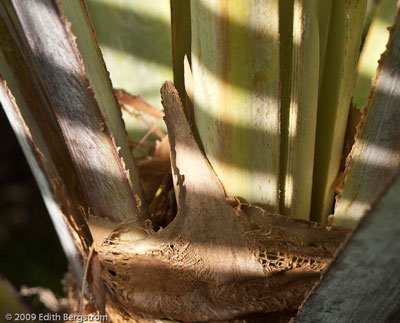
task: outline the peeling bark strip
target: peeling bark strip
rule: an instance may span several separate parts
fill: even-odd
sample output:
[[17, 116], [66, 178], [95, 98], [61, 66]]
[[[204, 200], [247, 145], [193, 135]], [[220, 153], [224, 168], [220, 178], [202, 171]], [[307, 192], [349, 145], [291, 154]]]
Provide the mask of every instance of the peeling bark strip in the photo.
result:
[[184, 114], [177, 92], [171, 82], [166, 82], [161, 90], [171, 149], [171, 159], [179, 211], [175, 219], [163, 230], [156, 233], [133, 226], [127, 226], [113, 233], [108, 240], [99, 247], [99, 259], [105, 269], [103, 275], [106, 284], [119, 305], [130, 314], [141, 314], [147, 317], [176, 319], [189, 322], [232, 319], [240, 315], [258, 312], [273, 312], [297, 308], [316, 282], [322, 270], [326, 267], [348, 232], [342, 229], [330, 228], [303, 220], [291, 219], [281, 215], [274, 215], [255, 206], [239, 204], [234, 208], [227, 203], [223, 189], [208, 161], [199, 148]]
[[[177, 92], [171, 83], [166, 82], [161, 90], [166, 116], [165, 121], [168, 129], [171, 151], [172, 170], [173, 174], [179, 211], [175, 220], [168, 229], [176, 227], [177, 231], [172, 230], [173, 235], [183, 234], [188, 241], [198, 244], [197, 249], [198, 254], [209, 266], [211, 270], [210, 275], [219, 283], [248, 276], [259, 277], [263, 275], [262, 268], [251, 256], [249, 252], [237, 248], [247, 244], [243, 228], [235, 211], [225, 200], [225, 193], [223, 188], [206, 158], [201, 151], [192, 134], [191, 129], [183, 112]], [[221, 263], [221, 254], [224, 254], [224, 261]]]
[[[81, 207], [87, 208], [87, 204], [82, 192], [72, 161], [65, 146], [60, 132], [45, 95], [42, 91], [39, 80], [35, 78], [36, 73], [31, 63], [32, 59], [29, 55], [24, 37], [16, 28], [18, 28], [11, 19], [12, 15], [7, 9], [4, 1], [0, 5], [0, 67], [1, 81], [0, 88], [2, 105], [18, 139], [35, 177], [68, 259], [76, 264], [76, 251], [71, 244], [71, 237], [80, 254], [85, 254], [91, 242], [91, 237], [85, 222], [79, 209]], [[66, 230], [64, 220], [68, 225], [69, 230]]]
[[382, 58], [369, 96], [369, 100], [364, 112], [355, 143], [348, 158], [342, 194], [339, 198], [335, 209], [334, 224], [349, 227], [353, 227], [358, 221], [370, 208], [392, 180], [399, 170], [400, 166], [400, 14], [398, 13], [395, 26], [393, 27], [387, 49]]
[[141, 111], [155, 118], [163, 118], [163, 113], [156, 108], [149, 104], [140, 97], [141, 96], [132, 95], [128, 93], [122, 89], [119, 89], [114, 91], [117, 97], [120, 104], [125, 104], [130, 106], [137, 110]]
[[[125, 153], [122, 158], [119, 153], [120, 147], [127, 147], [126, 139], [117, 126], [112, 113], [108, 114], [98, 93], [98, 81], [89, 80], [85, 73], [85, 64], [91, 64], [81, 57], [68, 22], [60, 13], [61, 7], [59, 2], [46, 0], [26, 1], [11, 1], [10, 9], [15, 11], [22, 29], [27, 39], [28, 45], [34, 56], [34, 61], [43, 91], [47, 96], [47, 100], [56, 117], [58, 123], [71, 156], [81, 184], [90, 206], [90, 210], [85, 210], [86, 214], [118, 221], [131, 220], [135, 218], [141, 219], [134, 195], [130, 172], [135, 172], [134, 168], [126, 169], [125, 161], [132, 167], [132, 157]], [[82, 51], [88, 50], [81, 47]], [[120, 119], [119, 125], [123, 124]], [[120, 142], [126, 143], [121, 146]]]
[[362, 322], [389, 323], [400, 322], [400, 294], [399, 290], [400, 282], [400, 245], [399, 241], [400, 231], [399, 211], [400, 207], [400, 176], [395, 181], [380, 198], [371, 211], [365, 216], [349, 242], [341, 252], [322, 279], [315, 291], [305, 303], [302, 308], [296, 322], [300, 323], [323, 322], [335, 323], [350, 322]]

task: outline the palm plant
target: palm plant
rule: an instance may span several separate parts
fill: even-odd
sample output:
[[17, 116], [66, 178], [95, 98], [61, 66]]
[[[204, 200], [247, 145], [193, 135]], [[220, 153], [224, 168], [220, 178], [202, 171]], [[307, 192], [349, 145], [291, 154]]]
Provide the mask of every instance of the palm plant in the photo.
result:
[[[345, 172], [341, 197], [336, 204], [333, 223], [346, 227], [331, 227], [336, 184], [340, 171], [347, 121], [356, 79], [356, 71], [367, 1], [255, 0], [243, 1], [211, 0], [171, 1], [172, 36], [174, 81], [162, 84], [161, 94], [168, 137], [157, 144], [155, 154], [138, 166], [131, 153], [119, 105], [107, 72], [85, 2], [65, 0], [57, 1], [37, 0], [28, 2], [13, 0], [0, 3], [0, 40], [1, 102], [23, 148], [77, 276], [88, 282], [87, 298], [92, 298], [101, 314], [107, 313], [112, 319], [206, 321], [227, 320], [257, 312], [282, 312], [298, 308], [330, 262], [350, 230], [389, 185], [399, 168], [398, 85], [399, 25], [396, 20], [385, 56], [378, 70], [366, 109]], [[176, 216], [156, 231], [154, 206], [158, 210], [165, 176], [165, 163], [171, 170], [177, 207]], [[158, 117], [156, 110], [140, 101], [143, 108]], [[170, 160], [159, 151], [170, 148]], [[76, 261], [77, 254], [83, 257], [81, 262]], [[136, 71], [128, 71], [134, 79]]]

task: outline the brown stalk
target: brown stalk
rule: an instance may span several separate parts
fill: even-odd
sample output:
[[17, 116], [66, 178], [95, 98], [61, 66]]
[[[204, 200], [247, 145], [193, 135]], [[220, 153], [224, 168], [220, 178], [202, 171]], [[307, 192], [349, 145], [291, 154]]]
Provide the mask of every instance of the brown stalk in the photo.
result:
[[119, 221], [137, 218], [139, 222], [141, 218], [135, 198], [130, 173], [136, 171], [126, 169], [124, 159], [120, 154], [117, 142], [126, 139], [120, 138], [116, 139], [114, 129], [110, 129], [111, 124], [100, 108], [91, 83], [85, 73], [85, 66], [72, 33], [65, 17], [60, 13], [63, 9], [60, 3], [45, 1], [35, 1], [29, 7], [18, 1], [8, 3], [7, 10], [14, 13], [18, 20], [14, 23], [19, 24], [26, 37], [27, 49], [31, 56], [34, 73], [38, 81], [51, 111], [54, 115], [73, 163], [86, 198], [90, 207], [83, 210], [87, 218], [94, 216]]
[[[35, 177], [56, 227], [61, 226], [66, 222], [73, 241], [80, 254], [85, 254], [90, 246], [92, 238], [81, 213], [82, 208], [88, 210], [88, 204], [80, 184], [70, 156], [64, 144], [62, 136], [57, 124], [48, 99], [40, 82], [36, 77], [37, 73], [33, 64], [26, 41], [22, 35], [18, 33], [17, 26], [12, 20], [12, 12], [7, 11], [7, 3], [0, 4], [0, 39], [2, 45], [0, 49], [0, 83], [1, 101]], [[62, 244], [68, 243], [69, 238], [66, 232], [59, 232]], [[76, 262], [71, 254], [65, 249], [69, 261]]]

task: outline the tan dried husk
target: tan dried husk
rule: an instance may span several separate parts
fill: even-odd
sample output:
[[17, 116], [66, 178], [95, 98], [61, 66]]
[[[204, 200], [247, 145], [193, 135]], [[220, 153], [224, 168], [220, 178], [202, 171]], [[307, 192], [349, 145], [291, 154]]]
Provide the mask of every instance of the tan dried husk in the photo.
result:
[[272, 214], [258, 207], [227, 200], [222, 186], [196, 142], [185, 116], [177, 93], [171, 82], [166, 82], [161, 89], [171, 152], [171, 163], [178, 208], [177, 216], [166, 228], [155, 231], [150, 228], [144, 229], [126, 223], [106, 236], [103, 231], [103, 240], [97, 244], [98, 257], [104, 269], [102, 275], [108, 290], [107, 312], [114, 321], [125, 321], [129, 316], [131, 321], [158, 319], [169, 319], [189, 322], [230, 320], [243, 315], [262, 312], [279, 312], [298, 308], [331, 260], [346, 236], [347, 230], [329, 227], [307, 221], [289, 218], [285, 216]]

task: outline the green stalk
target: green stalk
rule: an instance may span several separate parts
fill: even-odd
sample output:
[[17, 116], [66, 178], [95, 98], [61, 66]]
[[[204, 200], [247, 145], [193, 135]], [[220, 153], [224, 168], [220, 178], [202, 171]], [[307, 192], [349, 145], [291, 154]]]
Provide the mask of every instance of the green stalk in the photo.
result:
[[311, 215], [311, 220], [325, 222], [332, 210], [334, 195], [334, 183], [338, 174], [350, 104], [355, 82], [356, 66], [359, 52], [366, 5], [366, 0], [345, 0], [332, 2], [332, 14], [322, 81], [319, 95], [316, 138]]
[[206, 154], [223, 185], [228, 196], [238, 196], [250, 203], [259, 204], [274, 212], [279, 211], [279, 159], [280, 155], [279, 114], [280, 99], [279, 50], [279, 10], [277, 1], [267, 1], [191, 0], [192, 28], [192, 62], [194, 85], [194, 113], [197, 130]]
[[186, 0], [170, 0], [171, 12], [171, 30], [172, 52], [173, 62], [174, 84], [178, 92], [182, 102], [186, 102], [184, 75], [184, 57], [187, 56], [190, 63], [191, 58], [191, 30], [190, 1]]
[[317, 16], [318, 8], [315, 1], [305, 0], [295, 0], [293, 15], [293, 48], [291, 82], [291, 90], [289, 110], [287, 114], [285, 112], [286, 107], [282, 107], [282, 113], [287, 115], [288, 125], [282, 124], [282, 133], [287, 132], [287, 150], [283, 156], [283, 163], [286, 164], [285, 171], [285, 179], [282, 189], [282, 200], [283, 206], [281, 210], [282, 214], [305, 219], [309, 219], [311, 197], [315, 134], [317, 113], [318, 93], [320, 44], [319, 43], [319, 28]]
[[395, 17], [397, 4], [395, 0], [381, 0], [371, 23], [365, 40], [358, 64], [358, 73], [353, 102], [359, 109], [365, 106], [367, 102], [367, 95], [371, 86], [372, 79], [375, 74], [381, 54], [385, 51], [386, 45], [389, 38], [389, 34], [388, 27], [392, 25]]
[[323, 75], [325, 59], [329, 33], [331, 17], [332, 5], [332, 0], [326, 0], [322, 1], [318, 1], [317, 8], [319, 31], [320, 55], [319, 66], [320, 66], [319, 71], [319, 85], [321, 85]]

